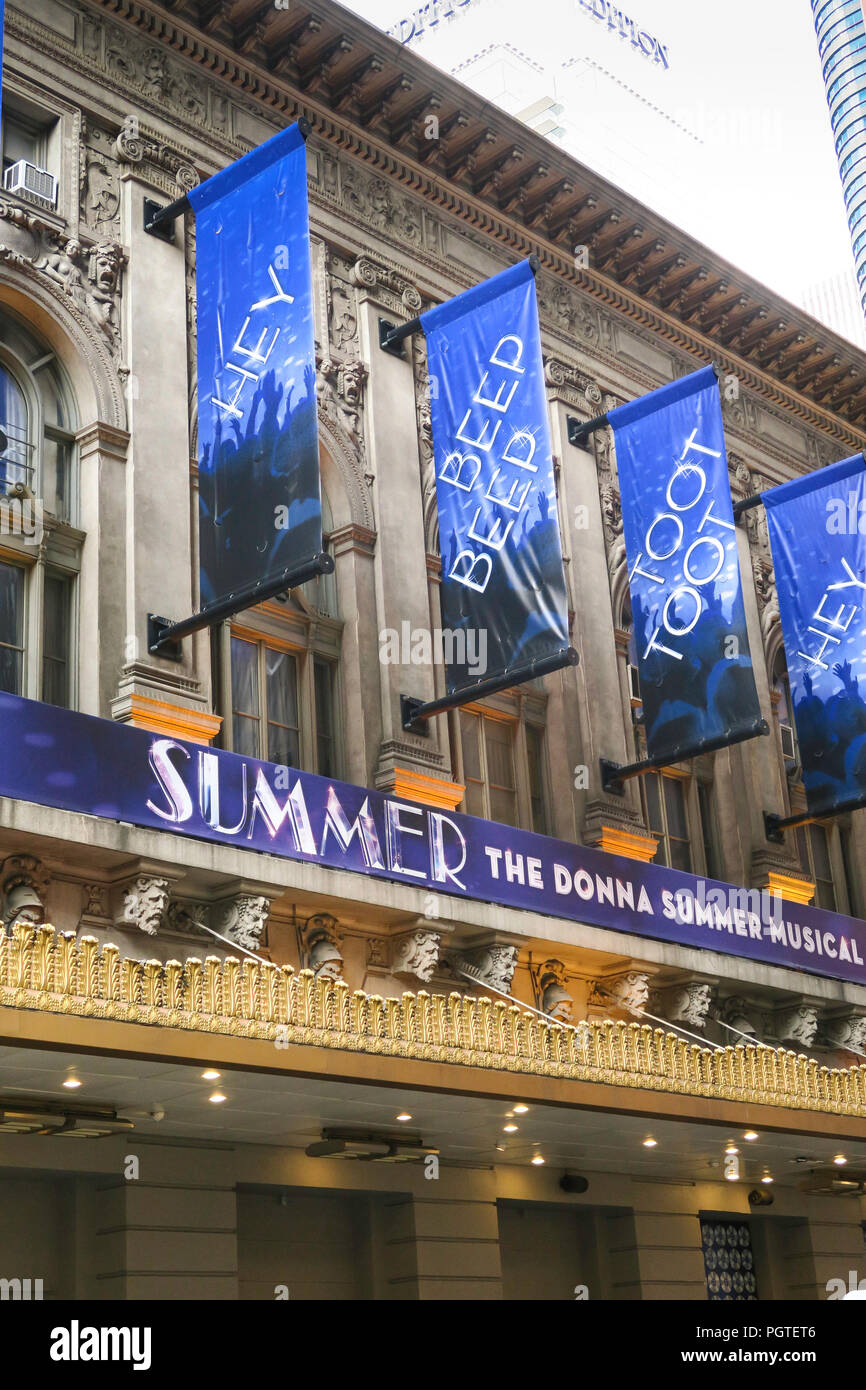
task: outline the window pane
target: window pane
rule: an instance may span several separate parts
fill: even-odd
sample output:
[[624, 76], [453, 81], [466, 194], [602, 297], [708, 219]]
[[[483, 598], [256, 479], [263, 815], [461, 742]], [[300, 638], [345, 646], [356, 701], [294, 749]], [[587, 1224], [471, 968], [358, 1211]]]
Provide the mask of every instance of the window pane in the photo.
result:
[[688, 839], [683, 787], [680, 781], [667, 777], [663, 777], [662, 782], [664, 790], [668, 832], [671, 836], [681, 840]]
[[44, 594], [43, 665], [42, 680], [42, 700], [49, 704], [68, 707], [69, 701], [69, 641], [70, 589], [67, 581], [57, 576], [46, 576]]
[[267, 756], [269, 760], [287, 766], [299, 766], [300, 756], [298, 722], [297, 663], [292, 654], [265, 648], [268, 727], [268, 743]]
[[465, 810], [469, 814], [481, 817], [486, 815], [483, 788], [479, 739], [480, 727], [480, 720], [478, 716], [467, 714], [461, 712], [459, 716], [463, 762], [463, 772], [466, 789], [465, 794]]
[[494, 720], [484, 720], [486, 750], [491, 819], [516, 826], [516, 798], [513, 756], [513, 731], [510, 725]]
[[4, 366], [0, 366], [0, 492], [6, 492], [8, 488], [18, 482], [24, 482], [33, 487], [34, 482], [33, 471], [32, 446], [28, 434], [28, 414], [24, 395], [17, 382]]
[[650, 773], [643, 779], [647, 810], [648, 827], [654, 835], [659, 836], [664, 834], [664, 824], [662, 815], [659, 784], [660, 776], [656, 773]]
[[255, 644], [231, 637], [231, 662], [233, 725], [233, 746], [235, 752], [252, 757], [260, 756], [258, 731], [259, 725], [258, 649]]
[[813, 864], [815, 874], [818, 879], [828, 880], [832, 879], [832, 874], [826, 830], [822, 827], [815, 824], [808, 826], [809, 835], [811, 842]]
[[314, 679], [316, 714], [317, 770], [320, 775], [330, 777], [335, 775], [334, 759], [333, 700], [333, 672], [329, 664], [323, 661], [315, 660], [314, 665]]
[[24, 573], [21, 568], [0, 563], [0, 690], [13, 694], [21, 694], [23, 670], [23, 617]]

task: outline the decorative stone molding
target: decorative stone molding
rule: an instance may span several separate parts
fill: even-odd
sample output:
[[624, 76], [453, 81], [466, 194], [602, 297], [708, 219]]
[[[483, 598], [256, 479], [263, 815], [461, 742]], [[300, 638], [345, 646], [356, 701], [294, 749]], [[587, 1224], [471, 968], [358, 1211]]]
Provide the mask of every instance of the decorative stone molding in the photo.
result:
[[511, 993], [511, 984], [518, 957], [518, 946], [494, 942], [489, 944], [455, 952], [449, 955], [448, 960], [452, 973], [463, 982], [468, 977], [480, 987], [488, 987], [506, 995]]
[[117, 926], [137, 929], [151, 936], [157, 935], [163, 923], [169, 903], [171, 885], [169, 879], [141, 874], [124, 888], [120, 910], [114, 921]]
[[820, 1020], [818, 1041], [834, 1049], [850, 1050], [856, 1053], [866, 1054], [866, 1012], [856, 1007], [834, 1016], [825, 1016]]
[[227, 901], [215, 904], [212, 913], [213, 929], [246, 951], [255, 952], [261, 947], [270, 912], [270, 901], [266, 896], [241, 893]]
[[340, 979], [343, 971], [342, 936], [337, 919], [327, 913], [312, 915], [299, 929], [299, 945], [304, 968], [311, 970], [316, 977]]
[[[760, 1006], [740, 996], [729, 996], [711, 1006], [711, 1015], [739, 1033], [758, 1038], [762, 1031]], [[731, 1041], [736, 1045], [736, 1038]]]
[[465, 794], [465, 785], [414, 770], [396, 766], [393, 770], [393, 785], [381, 788], [392, 793], [395, 797], [412, 801], [451, 811], [455, 811], [462, 801]]
[[650, 990], [650, 974], [636, 970], [629, 970], [591, 982], [589, 1004], [594, 1006], [613, 1007], [633, 1014], [643, 1012], [648, 1002]]
[[658, 848], [658, 840], [650, 836], [638, 834], [613, 826], [602, 824], [601, 835], [598, 843], [600, 848], [613, 854], [629, 858], [644, 863], [653, 861]]
[[194, 709], [132, 693], [124, 701], [116, 700], [112, 707], [113, 718], [121, 722], [127, 722], [134, 727], [199, 744], [209, 746], [219, 732], [223, 717], [210, 714], [202, 708]]
[[442, 937], [440, 932], [429, 928], [417, 927], [407, 932], [398, 934], [391, 938], [390, 968], [393, 974], [399, 976], [410, 976], [428, 984], [436, 972], [439, 961], [440, 949]]
[[51, 288], [52, 294], [71, 307], [104, 337], [116, 368], [121, 367], [121, 346], [118, 308], [121, 290], [121, 270], [127, 258], [123, 248], [114, 241], [101, 241], [88, 245], [62, 232], [42, 218], [8, 201], [0, 200], [0, 260], [33, 275]]
[[807, 1003], [801, 1003], [793, 1006], [783, 1006], [768, 1015], [766, 1021], [766, 1032], [768, 1036], [788, 1046], [795, 1046], [800, 1049], [808, 1049], [814, 1045], [819, 1025], [819, 1013], [816, 1007]]
[[211, 908], [209, 904], [184, 900], [172, 900], [169, 905], [165, 921], [165, 928], [181, 936], [213, 942], [214, 938], [205, 929], [210, 923]]
[[683, 981], [652, 994], [652, 1011], [668, 1021], [702, 1032], [710, 1017], [710, 1012], [713, 996], [713, 987], [705, 981]]
[[574, 999], [568, 988], [567, 972], [563, 962], [551, 958], [532, 972], [538, 1008], [558, 1023], [569, 1024], [573, 1023]]
[[3, 924], [8, 932], [18, 920], [36, 924], [43, 923], [45, 916], [45, 899], [50, 879], [48, 873], [38, 858], [25, 854], [8, 856], [0, 868], [0, 900], [2, 904]]
[[416, 287], [394, 266], [368, 256], [360, 256], [350, 271], [350, 279], [361, 291], [393, 313], [413, 318], [420, 313], [422, 306], [422, 296]]
[[91, 930], [104, 930], [113, 925], [110, 910], [110, 889], [108, 884], [92, 882], [82, 885], [82, 909], [77, 928], [79, 933]]

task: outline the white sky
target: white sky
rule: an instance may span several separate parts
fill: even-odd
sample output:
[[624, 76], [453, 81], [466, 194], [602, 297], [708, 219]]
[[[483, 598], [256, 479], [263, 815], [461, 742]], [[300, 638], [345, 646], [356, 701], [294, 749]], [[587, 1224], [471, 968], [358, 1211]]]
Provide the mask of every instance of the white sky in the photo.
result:
[[[796, 300], [802, 288], [854, 267], [818, 58], [809, 0], [725, 0], [721, 5], [691, 0], [631, 0], [620, 7], [669, 47], [671, 69], [660, 77], [670, 82], [670, 111], [700, 111], [701, 128], [709, 131], [707, 160], [714, 166], [714, 178], [697, 189], [689, 219], [679, 218], [687, 231], [778, 292]], [[518, 8], [503, 7], [490, 37], [528, 48], [540, 22], [554, 23], [561, 12], [559, 0], [534, 0]], [[346, 7], [384, 29], [411, 14], [421, 0], [342, 0]], [[467, 56], [459, 17], [446, 26], [449, 36], [444, 67]], [[576, 12], [571, 20], [576, 41], [594, 21]], [[433, 49], [423, 41], [414, 51], [431, 61]], [[610, 34], [612, 69], [621, 40]], [[568, 27], [561, 37], [563, 58], [569, 55]]]

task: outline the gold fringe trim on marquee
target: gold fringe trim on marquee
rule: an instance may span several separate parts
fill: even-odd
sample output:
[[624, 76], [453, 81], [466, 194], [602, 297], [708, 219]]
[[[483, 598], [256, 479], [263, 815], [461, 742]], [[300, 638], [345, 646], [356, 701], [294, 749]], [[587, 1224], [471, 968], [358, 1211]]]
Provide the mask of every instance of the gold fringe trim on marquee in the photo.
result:
[[160, 961], [122, 958], [116, 945], [99, 946], [96, 938], [18, 923], [10, 938], [0, 932], [0, 1005], [243, 1038], [269, 1040], [283, 1048], [306, 1045], [575, 1080], [853, 1116], [866, 1116], [866, 1065], [832, 1070], [805, 1056], [759, 1044], [702, 1048], [662, 1029], [634, 1023], [595, 1021], [568, 1026], [545, 1021], [515, 1004], [458, 994], [405, 993], [398, 1000], [351, 990], [344, 981], [315, 977], [311, 971], [247, 959], [217, 958]]

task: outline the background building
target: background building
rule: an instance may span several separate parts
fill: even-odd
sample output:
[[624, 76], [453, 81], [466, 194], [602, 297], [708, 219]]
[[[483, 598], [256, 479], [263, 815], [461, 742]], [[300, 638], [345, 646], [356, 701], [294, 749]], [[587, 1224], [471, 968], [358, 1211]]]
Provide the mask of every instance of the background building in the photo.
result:
[[[140, 5], [130, 0], [43, 0], [7, 7], [3, 153], [56, 178], [56, 201], [22, 186], [0, 202], [0, 427], [6, 437], [4, 489], [21, 482], [44, 507], [41, 534], [0, 533], [0, 683], [3, 689], [205, 746], [212, 743], [385, 792], [424, 808], [462, 811], [600, 850], [617, 874], [650, 861], [741, 888], [785, 893], [788, 914], [813, 900], [839, 933], [866, 908], [866, 830], [858, 813], [768, 842], [762, 811], [786, 815], [804, 805], [764, 516], [752, 511], [738, 533], [757, 689], [772, 735], [629, 784], [623, 797], [602, 790], [599, 757], [627, 763], [640, 749], [639, 697], [629, 667], [630, 614], [616, 466], [609, 433], [578, 449], [568, 443], [568, 416], [587, 419], [715, 360], [722, 366], [732, 491], [740, 498], [864, 448], [866, 356], [585, 165], [333, 2]], [[399, 883], [5, 798], [0, 806], [0, 1098], [1, 1278], [43, 1278], [48, 1297], [445, 1298], [609, 1298], [825, 1298], [828, 1280], [864, 1268], [866, 988], [823, 975], [749, 961], [731, 948], [705, 949]], [[167, 203], [302, 114], [308, 119], [322, 479], [334, 575], [184, 641], [180, 663], [148, 654], [147, 614], [184, 617], [197, 602], [194, 223], [178, 224], [173, 243], [144, 234], [144, 197]], [[400, 693], [431, 699], [445, 692], [440, 668], [380, 661], [382, 633], [439, 626], [439, 562], [423, 340], [399, 359], [379, 350], [379, 318], [402, 322], [533, 251], [540, 257], [539, 300], [576, 666], [436, 720], [427, 738], [402, 731]], [[370, 1159], [345, 1163], [315, 1147], [335, 1129]], [[439, 1165], [376, 1161], [388, 1135], [390, 1160], [438, 1149]], [[589, 267], [575, 264], [574, 245], [590, 247]]]
[[862, 0], [812, 0], [812, 5], [822, 76], [826, 90], [836, 153], [843, 185], [861, 301], [866, 311], [866, 113], [866, 20]]

